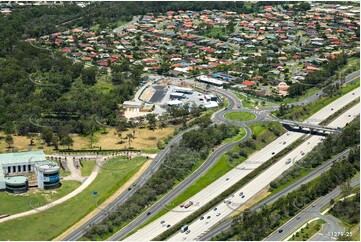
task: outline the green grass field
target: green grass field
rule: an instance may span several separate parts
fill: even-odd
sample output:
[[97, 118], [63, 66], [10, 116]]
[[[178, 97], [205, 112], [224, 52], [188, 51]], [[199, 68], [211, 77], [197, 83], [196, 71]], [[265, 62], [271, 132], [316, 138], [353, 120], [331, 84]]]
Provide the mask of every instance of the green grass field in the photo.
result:
[[312, 223], [306, 223], [308, 224], [307, 226], [303, 228], [293, 236], [290, 239], [290, 241], [302, 241], [307, 240], [317, 233], [322, 227], [323, 224], [326, 224], [325, 220], [319, 219], [315, 221], [310, 222]]
[[[91, 211], [96, 208], [96, 204], [100, 204], [136, 173], [140, 168], [142, 164], [146, 161], [146, 157], [138, 157], [131, 160], [124, 159], [124, 157], [118, 157], [108, 161], [108, 162], [101, 171], [96, 178], [85, 190], [75, 197], [67, 201], [44, 212], [29, 216], [13, 220], [0, 224], [0, 236], [1, 240], [50, 240], [59, 235]], [[99, 194], [96, 196], [92, 195], [95, 190]]]
[[86, 160], [82, 161], [82, 163], [83, 166], [81, 170], [81, 175], [84, 177], [90, 176], [90, 175], [92, 172], [95, 166], [95, 161], [93, 160]]
[[254, 114], [245, 112], [232, 112], [225, 114], [225, 118], [230, 120], [239, 121], [247, 121], [255, 119], [257, 117]]
[[77, 181], [61, 181], [62, 185], [61, 187], [55, 190], [46, 190], [42, 191], [37, 189], [30, 189], [27, 193], [21, 194], [13, 194], [6, 192], [0, 192], [0, 215], [5, 214], [15, 214], [27, 211], [42, 206], [60, 198], [64, 196], [74, 190], [82, 184]]

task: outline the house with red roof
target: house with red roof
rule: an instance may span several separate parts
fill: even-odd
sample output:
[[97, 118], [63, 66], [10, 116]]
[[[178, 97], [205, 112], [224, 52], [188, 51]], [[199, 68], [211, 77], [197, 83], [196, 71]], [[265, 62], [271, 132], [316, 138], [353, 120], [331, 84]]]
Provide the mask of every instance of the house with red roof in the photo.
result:
[[242, 83], [242, 84], [248, 87], [254, 86], [256, 83], [252, 81], [246, 80], [243, 82]]

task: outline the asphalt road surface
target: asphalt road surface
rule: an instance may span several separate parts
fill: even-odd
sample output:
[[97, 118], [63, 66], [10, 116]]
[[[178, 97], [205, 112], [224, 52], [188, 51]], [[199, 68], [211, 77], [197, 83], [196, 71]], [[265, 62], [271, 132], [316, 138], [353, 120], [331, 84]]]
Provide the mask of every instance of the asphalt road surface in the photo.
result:
[[[316, 135], [309, 137], [309, 139], [286, 155], [276, 163], [267, 169], [265, 171], [232, 195], [225, 204], [224, 202], [217, 205], [217, 211], [209, 211], [201, 216], [207, 217], [211, 216], [210, 220], [205, 222], [202, 220], [196, 220], [188, 226], [191, 231], [187, 236], [180, 232], [177, 233], [168, 240], [199, 240], [203, 233], [209, 230], [216, 224], [224, 218], [231, 214], [236, 209], [244, 204], [249, 199], [255, 195], [265, 187], [273, 180], [279, 176], [291, 166], [291, 163], [287, 165], [287, 160], [290, 159], [295, 162], [303, 157], [302, 153], [306, 154], [312, 150], [323, 139]], [[358, 105], [356, 105], [350, 109], [342, 116], [334, 120], [329, 126], [343, 127], [357, 115], [360, 111]], [[244, 198], [238, 194], [243, 193]]]
[[[335, 223], [335, 219], [330, 217], [331, 218], [325, 218], [326, 216], [321, 215], [319, 212], [321, 208], [330, 203], [331, 199], [338, 197], [341, 193], [340, 187], [338, 187], [331, 192], [317, 200], [290, 220], [279, 228], [265, 239], [267, 241], [279, 241], [286, 237], [303, 224], [307, 221], [313, 218], [317, 218], [318, 217], [326, 220], [329, 224], [325, 229], [329, 231], [323, 231], [329, 240], [335, 240], [331, 232], [342, 232], [340, 227]], [[354, 178], [351, 183], [351, 186], [359, 185], [360, 181], [359, 178]], [[317, 237], [323, 240], [325, 237]]]
[[160, 167], [165, 156], [168, 152], [171, 146], [177, 143], [181, 140], [183, 133], [196, 128], [197, 127], [192, 128], [187, 130], [179, 134], [174, 138], [170, 141], [166, 148], [161, 151], [153, 160], [151, 164], [144, 173], [144, 175], [139, 178], [135, 182], [137, 185], [130, 190], [123, 193], [111, 203], [96, 214], [92, 219], [85, 223], [77, 229], [63, 239], [66, 241], [74, 241], [80, 239], [85, 233], [87, 228], [93, 224], [96, 224], [102, 221], [107, 216], [107, 212], [111, 211], [123, 203], [138, 190], [141, 186], [145, 184], [155, 171]]
[[[173, 211], [169, 212], [145, 227], [139, 230], [128, 238], [126, 240], [150, 240], [168, 229], [159, 222], [165, 221], [165, 225], [173, 225], [180, 221], [199, 208], [207, 203], [222, 192], [228, 188], [261, 164], [269, 159], [297, 139], [303, 135], [299, 133], [288, 132], [288, 135], [283, 135], [260, 151], [251, 156], [245, 163], [232, 170], [191, 198], [192, 201], [198, 204], [198, 206], [187, 210], [183, 209], [181, 214], [179, 211]], [[351, 92], [338, 99], [318, 112], [310, 118], [310, 123], [314, 123], [317, 124], [340, 109], [345, 105], [355, 99], [359, 96], [359, 87], [352, 96]], [[202, 226], [201, 230], [197, 231], [198, 234], [191, 232], [186, 240], [190, 239], [190, 236], [194, 238], [198, 237], [204, 231], [203, 229], [218, 222], [223, 216], [221, 214], [217, 216], [217, 218], [212, 220], [212, 223], [208, 222], [207, 226]], [[300, 147], [304, 153], [308, 152], [313, 145], [308, 143]], [[271, 181], [273, 176], [269, 177], [266, 176], [266, 178], [262, 183], [262, 188], [266, 186]], [[276, 163], [282, 168], [281, 164], [285, 165], [285, 161]], [[249, 193], [254, 192], [254, 186], [249, 192]], [[246, 201], [237, 201], [238, 204]], [[280, 146], [285, 140], [286, 144]], [[184, 240], [181, 236], [180, 240]], [[215, 213], [213, 217], [216, 217]]]
[[[304, 177], [298, 180], [279, 192], [273, 195], [258, 203], [249, 210], [254, 211], [259, 211], [263, 206], [271, 204], [280, 198], [297, 189], [303, 184], [305, 184], [312, 180], [329, 169], [330, 169], [334, 162], [343, 157], [348, 155], [349, 151], [350, 150], [346, 150], [333, 158], [329, 160], [322, 165], [311, 172]], [[208, 241], [223, 231], [230, 228], [232, 224], [232, 219], [228, 219], [211, 228], [211, 229], [199, 238], [199, 240], [204, 241]]]

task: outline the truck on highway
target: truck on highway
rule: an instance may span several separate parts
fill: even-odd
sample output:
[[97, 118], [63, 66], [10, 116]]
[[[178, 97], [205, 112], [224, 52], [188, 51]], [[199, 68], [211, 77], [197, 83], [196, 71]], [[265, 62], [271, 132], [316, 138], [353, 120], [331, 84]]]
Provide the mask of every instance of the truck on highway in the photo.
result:
[[188, 225], [185, 225], [181, 227], [181, 232], [183, 233], [188, 230]]
[[193, 203], [194, 202], [190, 201], [184, 205], [184, 208], [187, 208], [193, 205]]

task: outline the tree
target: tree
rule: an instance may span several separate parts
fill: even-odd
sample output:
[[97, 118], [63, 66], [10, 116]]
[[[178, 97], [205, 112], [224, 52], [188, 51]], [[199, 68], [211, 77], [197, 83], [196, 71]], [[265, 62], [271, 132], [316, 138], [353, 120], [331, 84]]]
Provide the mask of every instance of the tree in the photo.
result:
[[72, 138], [68, 135], [66, 136], [65, 137], [61, 139], [60, 144], [61, 145], [67, 146], [69, 150], [71, 145], [72, 146], [73, 146], [73, 142], [74, 142]]
[[84, 84], [89, 85], [94, 85], [96, 82], [96, 78], [98, 70], [96, 67], [90, 67], [88, 68], [84, 68], [82, 71], [82, 72], [81, 76]]
[[14, 142], [13, 137], [12, 136], [8, 134], [5, 139], [5, 141], [8, 145], [9, 150], [10, 149]]
[[28, 145], [33, 146], [34, 144], [34, 140], [35, 134], [33, 133], [29, 133], [28, 132], [27, 137], [30, 141], [30, 144]]
[[150, 113], [146, 115], [146, 119], [149, 125], [149, 128], [152, 130], [154, 130], [156, 126], [156, 116], [157, 115], [153, 114]]
[[135, 138], [134, 137], [132, 133], [128, 133], [126, 137], [127, 137], [128, 141], [128, 147], [130, 150], [131, 144], [131, 140]]
[[54, 147], [55, 150], [58, 150], [59, 146], [58, 148], [59, 142], [59, 136], [56, 134], [54, 134], [52, 139], [52, 143]]
[[41, 137], [48, 146], [51, 144], [53, 136], [53, 130], [50, 128], [45, 128], [43, 129], [42, 129], [41, 133]]
[[120, 145], [123, 141], [122, 132], [126, 131], [127, 129], [127, 122], [126, 118], [122, 116], [117, 122], [116, 131], [119, 138], [120, 136], [120, 143], [119, 141]]

